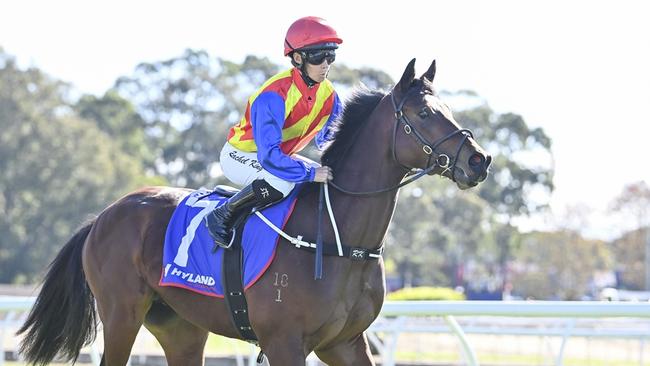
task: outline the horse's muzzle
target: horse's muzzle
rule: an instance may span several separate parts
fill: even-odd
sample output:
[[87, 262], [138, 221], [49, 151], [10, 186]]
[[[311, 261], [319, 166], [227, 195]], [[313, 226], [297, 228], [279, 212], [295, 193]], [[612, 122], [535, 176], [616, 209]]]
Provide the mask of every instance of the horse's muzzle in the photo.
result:
[[465, 169], [457, 166], [455, 167], [453, 177], [450, 171], [449, 173], [444, 175], [452, 179], [456, 182], [458, 187], [462, 190], [468, 189], [473, 187], [484, 181], [487, 177], [489, 169], [492, 159], [490, 155], [485, 155], [478, 153], [476, 153], [471, 156]]

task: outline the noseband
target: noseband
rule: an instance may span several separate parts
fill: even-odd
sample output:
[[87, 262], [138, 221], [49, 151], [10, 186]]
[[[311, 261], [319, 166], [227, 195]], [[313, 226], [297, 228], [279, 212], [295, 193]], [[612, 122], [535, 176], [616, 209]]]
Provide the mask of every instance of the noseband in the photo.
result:
[[[393, 134], [393, 144], [392, 148], [394, 161], [407, 170], [412, 171], [416, 169], [403, 164], [398, 160], [397, 156], [396, 141], [398, 128], [402, 122], [404, 125], [404, 132], [408, 135], [413, 134], [416, 138], [419, 145], [421, 145], [423, 151], [428, 157], [426, 168], [424, 170], [428, 173], [438, 166], [443, 169], [441, 175], [447, 171], [451, 171], [451, 178], [455, 183], [455, 169], [461, 149], [468, 138], [473, 137], [472, 132], [468, 129], [460, 129], [445, 136], [432, 143], [418, 130], [403, 112], [403, 107], [411, 92], [407, 93], [398, 105], [395, 101], [394, 93], [390, 92], [391, 99], [395, 112], [396, 123]], [[463, 137], [457, 148], [455, 155], [450, 158], [447, 154], [441, 153], [437, 153], [436, 150], [441, 144], [458, 134], [462, 134]]]
[[[458, 157], [463, 146], [468, 139], [473, 136], [472, 132], [468, 129], [460, 129], [445, 136], [432, 143], [418, 130], [403, 112], [403, 107], [411, 92], [409, 91], [402, 99], [399, 104], [396, 103], [393, 91], [391, 91], [390, 95], [396, 121], [393, 133], [392, 155], [394, 160], [398, 165], [407, 170], [412, 177], [394, 186], [374, 191], [357, 192], [349, 191], [339, 186], [333, 182], [329, 182], [333, 187], [345, 194], [359, 196], [368, 196], [393, 191], [411, 183], [439, 167], [443, 169], [440, 175], [451, 170], [451, 178], [455, 183], [455, 168], [458, 161]], [[423, 170], [408, 166], [400, 162], [397, 156], [397, 132], [401, 124], [404, 125], [403, 129], [406, 134], [415, 136], [417, 143], [421, 146], [423, 151], [428, 157], [427, 165]], [[435, 152], [440, 145], [458, 134], [462, 134], [463, 137], [456, 150], [456, 154], [452, 156], [442, 153]]]

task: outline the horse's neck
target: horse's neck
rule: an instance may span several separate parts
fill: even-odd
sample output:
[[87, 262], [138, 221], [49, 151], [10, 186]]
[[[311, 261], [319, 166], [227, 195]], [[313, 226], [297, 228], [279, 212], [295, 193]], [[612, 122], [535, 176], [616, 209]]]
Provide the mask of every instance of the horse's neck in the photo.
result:
[[[355, 143], [340, 163], [334, 174], [337, 184], [348, 191], [358, 192], [379, 190], [397, 185], [405, 174], [393, 160], [392, 155], [392, 125], [390, 117], [384, 120], [369, 121], [361, 132]], [[375, 248], [381, 245], [394, 211], [397, 198], [397, 190], [370, 196], [359, 197], [345, 194], [335, 189], [330, 189], [331, 196], [337, 222], [346, 223], [341, 226], [343, 240], [352, 245], [367, 248]], [[385, 111], [377, 110], [375, 116], [386, 116]]]

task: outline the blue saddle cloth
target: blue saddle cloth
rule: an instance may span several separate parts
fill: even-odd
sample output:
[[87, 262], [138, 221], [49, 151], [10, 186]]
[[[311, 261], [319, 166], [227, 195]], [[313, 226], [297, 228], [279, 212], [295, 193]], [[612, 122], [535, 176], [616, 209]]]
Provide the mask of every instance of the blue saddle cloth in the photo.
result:
[[[163, 252], [163, 268], [159, 285], [179, 287], [209, 296], [223, 297], [223, 290], [221, 281], [223, 248], [219, 248], [214, 254], [212, 250], [215, 245], [207, 230], [204, 219], [207, 214], [227, 200], [213, 191], [199, 190], [190, 194], [181, 201], [173, 214], [167, 227]], [[255, 215], [251, 215], [245, 224], [242, 237], [244, 275], [243, 279], [244, 289], [248, 289], [262, 276], [273, 260], [279, 235]], [[297, 186], [284, 200], [262, 211], [263, 215], [278, 227], [283, 228], [293, 209], [300, 186]]]

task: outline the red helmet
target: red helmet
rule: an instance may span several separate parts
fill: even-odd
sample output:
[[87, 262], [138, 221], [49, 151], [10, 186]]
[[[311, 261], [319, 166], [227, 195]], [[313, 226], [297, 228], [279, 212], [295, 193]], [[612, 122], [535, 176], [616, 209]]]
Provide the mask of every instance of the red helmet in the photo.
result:
[[321, 48], [327, 48], [334, 49], [338, 47], [337, 44], [341, 44], [342, 40], [337, 34], [335, 30], [322, 18], [311, 16], [297, 19], [288, 29], [284, 44], [284, 55], [286, 56], [295, 50], [302, 49], [309, 46], [324, 44]]

